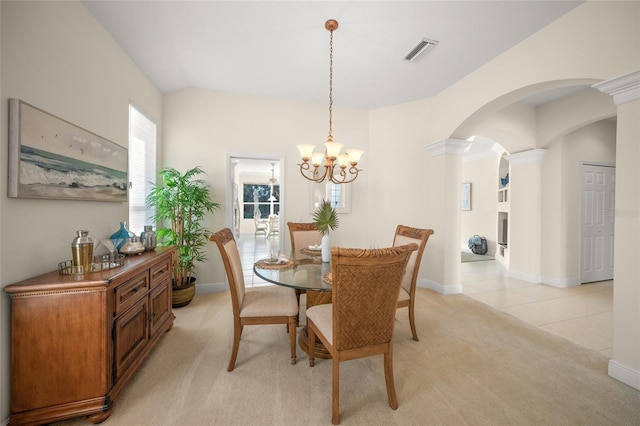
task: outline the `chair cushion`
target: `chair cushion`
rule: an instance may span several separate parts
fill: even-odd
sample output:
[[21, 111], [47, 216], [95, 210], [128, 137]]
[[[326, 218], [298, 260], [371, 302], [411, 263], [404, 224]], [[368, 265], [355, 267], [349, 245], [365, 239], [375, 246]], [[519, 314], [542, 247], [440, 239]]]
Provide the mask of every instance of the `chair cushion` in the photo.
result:
[[312, 307], [306, 310], [306, 317], [312, 320], [320, 332], [329, 342], [333, 342], [333, 335], [332, 312], [333, 304], [320, 304]]
[[284, 316], [293, 316], [298, 314], [298, 307], [297, 300], [294, 289], [272, 286], [255, 289], [250, 291], [246, 291], [242, 305], [240, 308], [240, 317]]
[[410, 300], [410, 295], [408, 291], [403, 288], [400, 288], [399, 297], [398, 296], [398, 301]]
[[[413, 276], [414, 269], [416, 266], [416, 262], [418, 250], [412, 252], [409, 258], [406, 268], [401, 287], [407, 292], [410, 292]], [[394, 246], [400, 246], [412, 243], [421, 244], [421, 240], [402, 235], [396, 235], [394, 241]]]

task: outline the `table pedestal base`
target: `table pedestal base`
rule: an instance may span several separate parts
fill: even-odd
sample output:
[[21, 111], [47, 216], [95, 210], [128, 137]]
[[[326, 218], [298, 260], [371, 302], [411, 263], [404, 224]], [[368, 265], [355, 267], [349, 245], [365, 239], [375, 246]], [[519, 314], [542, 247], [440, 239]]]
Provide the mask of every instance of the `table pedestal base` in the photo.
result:
[[[330, 354], [321, 342], [316, 337], [314, 348], [314, 354], [316, 358], [328, 359], [332, 358]], [[305, 353], [309, 354], [309, 348], [308, 341], [309, 339], [306, 325], [299, 331], [298, 338], [300, 347]]]
[[[331, 303], [332, 300], [331, 291], [314, 291], [308, 290], [306, 293], [306, 305], [307, 309], [313, 306]], [[316, 336], [314, 348], [314, 356], [318, 358], [327, 359], [331, 359], [331, 356], [329, 352]], [[304, 352], [308, 354], [309, 352], [309, 343], [308, 345], [309, 338], [306, 324], [300, 331], [298, 335], [299, 345]]]

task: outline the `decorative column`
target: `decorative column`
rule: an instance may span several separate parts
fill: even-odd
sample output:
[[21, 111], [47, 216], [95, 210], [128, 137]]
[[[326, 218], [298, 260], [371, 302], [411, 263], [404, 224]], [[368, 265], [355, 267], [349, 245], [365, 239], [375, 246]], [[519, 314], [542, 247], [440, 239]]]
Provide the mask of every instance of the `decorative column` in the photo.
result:
[[640, 155], [640, 69], [628, 74], [599, 83], [592, 86], [602, 92], [612, 95], [617, 108], [616, 165], [614, 256], [613, 317], [613, 357], [609, 363], [608, 371], [609, 375], [635, 388], [640, 390], [640, 247], [637, 242], [640, 231]]
[[542, 162], [546, 149], [535, 149], [509, 155], [510, 171], [509, 192], [510, 198], [509, 231], [509, 275], [530, 282], [541, 283], [541, 244], [542, 226], [541, 222], [542, 208]]
[[462, 174], [462, 158], [464, 150], [470, 145], [469, 141], [453, 139], [447, 139], [427, 146], [433, 157], [432, 162], [433, 172], [437, 179], [432, 183], [439, 189], [434, 192], [434, 199], [429, 201], [438, 206], [433, 228], [435, 230], [434, 247], [430, 247], [430, 256], [434, 256], [435, 264], [430, 264], [436, 268], [432, 272], [433, 280], [428, 283], [428, 287], [442, 294], [453, 294], [462, 292], [460, 277], [460, 262], [461, 215], [460, 210]]

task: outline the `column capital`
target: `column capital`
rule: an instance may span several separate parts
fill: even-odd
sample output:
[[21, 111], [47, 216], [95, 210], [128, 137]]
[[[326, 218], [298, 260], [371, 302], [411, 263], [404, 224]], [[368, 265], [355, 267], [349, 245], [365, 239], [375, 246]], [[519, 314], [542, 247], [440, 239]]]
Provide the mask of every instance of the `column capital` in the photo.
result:
[[455, 154], [462, 155], [464, 151], [471, 143], [470, 141], [455, 139], [446, 139], [441, 141], [431, 144], [426, 147], [431, 153], [433, 157], [450, 154]]
[[612, 96], [615, 104], [618, 105], [633, 101], [640, 100], [640, 70], [638, 70], [633, 72], [617, 77], [594, 84], [592, 87], [597, 89]]

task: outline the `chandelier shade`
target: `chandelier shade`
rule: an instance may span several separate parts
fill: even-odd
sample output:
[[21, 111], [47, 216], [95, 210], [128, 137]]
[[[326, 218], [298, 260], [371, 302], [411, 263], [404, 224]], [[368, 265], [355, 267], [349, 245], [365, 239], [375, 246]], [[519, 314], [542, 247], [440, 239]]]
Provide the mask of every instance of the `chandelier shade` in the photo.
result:
[[364, 151], [357, 149], [347, 149], [345, 153], [340, 153], [344, 145], [333, 140], [332, 129], [333, 84], [333, 33], [338, 27], [338, 21], [331, 19], [325, 22], [325, 27], [330, 33], [329, 111], [329, 134], [324, 144], [324, 152], [315, 151], [316, 147], [310, 144], [302, 144], [297, 146], [299, 150], [302, 161], [299, 165], [302, 176], [309, 180], [320, 183], [326, 180], [337, 184], [348, 183], [354, 181], [361, 169], [356, 168]]

